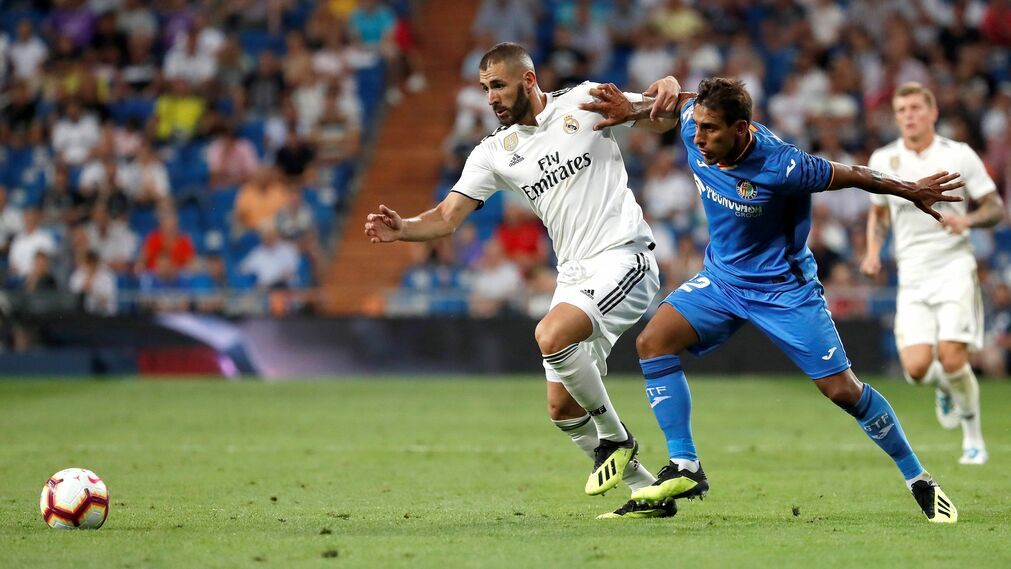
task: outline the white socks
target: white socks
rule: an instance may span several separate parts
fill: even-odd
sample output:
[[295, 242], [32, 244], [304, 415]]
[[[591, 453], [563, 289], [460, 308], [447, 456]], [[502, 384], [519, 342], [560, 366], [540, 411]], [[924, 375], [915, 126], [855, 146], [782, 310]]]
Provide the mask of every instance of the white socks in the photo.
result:
[[[574, 443], [592, 460], [594, 456], [594, 450], [598, 443], [596, 427], [591, 420], [591, 416], [587, 414], [580, 418], [557, 420], [552, 421], [559, 429], [568, 434]], [[633, 491], [650, 485], [657, 479], [637, 460], [633, 459], [625, 468], [622, 479]]]
[[984, 444], [981, 429], [978, 381], [970, 365], [966, 363], [964, 367], [950, 374], [942, 372], [941, 385], [946, 387], [961, 414], [963, 431], [963, 448], [984, 448]]
[[671, 462], [677, 465], [680, 470], [686, 470], [695, 473], [699, 471], [700, 465], [700, 460], [694, 460], [678, 458], [671, 458]]
[[573, 398], [582, 408], [588, 411], [596, 428], [598, 438], [618, 442], [626, 441], [628, 435], [612, 405], [601, 378], [600, 372], [590, 356], [577, 344], [571, 345], [556, 353], [543, 355], [545, 366], [554, 371]]
[[919, 381], [913, 379], [905, 369], [903, 369], [903, 374], [907, 382], [914, 385], [941, 385], [941, 380], [944, 373], [940, 361], [935, 359], [932, 362], [927, 371], [926, 375]]

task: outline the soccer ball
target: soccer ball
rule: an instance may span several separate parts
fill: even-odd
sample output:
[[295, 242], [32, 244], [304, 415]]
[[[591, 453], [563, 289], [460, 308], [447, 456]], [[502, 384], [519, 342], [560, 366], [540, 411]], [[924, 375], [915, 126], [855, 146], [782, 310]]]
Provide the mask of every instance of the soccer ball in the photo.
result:
[[108, 492], [105, 483], [92, 471], [80, 468], [69, 468], [53, 474], [42, 489], [40, 501], [41, 514], [48, 525], [53, 528], [63, 529], [82, 528], [96, 529], [101, 527], [107, 519], [109, 506]]

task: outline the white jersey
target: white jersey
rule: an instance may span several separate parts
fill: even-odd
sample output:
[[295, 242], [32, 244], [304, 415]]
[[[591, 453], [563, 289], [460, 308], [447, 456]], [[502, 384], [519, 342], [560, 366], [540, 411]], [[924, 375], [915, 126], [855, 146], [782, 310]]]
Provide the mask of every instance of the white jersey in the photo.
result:
[[544, 110], [536, 116], [537, 126], [514, 125], [500, 128], [483, 140], [468, 157], [461, 177], [452, 190], [482, 203], [501, 188], [523, 195], [545, 225], [556, 251], [559, 266], [567, 261], [588, 259], [608, 250], [630, 243], [650, 244], [654, 240], [641, 209], [627, 185], [627, 175], [619, 148], [609, 129], [594, 132], [593, 125], [603, 119], [597, 114], [579, 109], [577, 105], [592, 100], [588, 90], [597, 84], [585, 82], [571, 89], [548, 94]]
[[[957, 271], [963, 274], [975, 270], [976, 265], [968, 233], [954, 234], [931, 217], [918, 209], [910, 202], [896, 196], [875, 194], [871, 196], [872, 205], [889, 206], [900, 285]], [[966, 186], [946, 194], [963, 197], [963, 202], [938, 202], [933, 207], [942, 214], [966, 215], [969, 199], [977, 200], [996, 190], [996, 185], [987, 173], [981, 160], [968, 145], [935, 135], [934, 141], [922, 152], [918, 153], [906, 147], [900, 139], [875, 151], [870, 158], [868, 167], [910, 181], [918, 180], [940, 171], [959, 173]]]

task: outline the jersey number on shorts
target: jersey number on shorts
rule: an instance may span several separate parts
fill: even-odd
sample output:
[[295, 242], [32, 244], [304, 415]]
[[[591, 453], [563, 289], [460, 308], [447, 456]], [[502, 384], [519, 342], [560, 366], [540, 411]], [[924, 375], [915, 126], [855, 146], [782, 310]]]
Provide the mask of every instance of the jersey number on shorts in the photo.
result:
[[710, 279], [704, 276], [698, 275], [697, 276], [681, 285], [678, 289], [679, 290], [689, 293], [694, 289], [702, 289], [708, 287], [711, 283]]

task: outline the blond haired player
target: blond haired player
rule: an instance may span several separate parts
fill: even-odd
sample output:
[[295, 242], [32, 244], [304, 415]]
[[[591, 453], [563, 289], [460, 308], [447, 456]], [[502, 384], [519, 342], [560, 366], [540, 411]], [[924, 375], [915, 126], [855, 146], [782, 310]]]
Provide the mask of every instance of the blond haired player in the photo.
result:
[[[966, 201], [936, 204], [944, 219], [941, 223], [923, 215], [907, 202], [892, 196], [872, 195], [867, 228], [868, 251], [861, 268], [864, 273], [872, 277], [880, 271], [880, 253], [890, 228], [893, 232], [899, 280], [895, 334], [905, 375], [911, 383], [936, 385], [936, 409], [939, 422], [948, 430], [963, 426], [963, 453], [960, 464], [984, 464], [988, 457], [981, 431], [978, 383], [968, 359], [969, 351], [981, 349], [983, 337], [982, 307], [975, 260], [969, 238], [969, 228], [991, 228], [1005, 218], [1002, 201], [980, 158], [969, 146], [938, 135], [934, 128], [939, 114], [933, 92], [918, 83], [907, 83], [897, 88], [892, 103], [901, 138], [873, 152], [868, 167], [903, 178], [918, 178], [940, 171], [960, 172], [965, 187], [951, 194], [964, 196]], [[967, 201], [975, 202], [976, 208], [969, 213]]]
[[[449, 236], [476, 209], [500, 188], [520, 194], [545, 224], [558, 256], [559, 280], [549, 313], [536, 326], [535, 339], [541, 349], [547, 381], [548, 409], [552, 421], [595, 461], [584, 490], [590, 495], [602, 494], [623, 480], [634, 490], [648, 486], [656, 480], [635, 458], [638, 444], [622, 423], [602, 382], [608, 354], [617, 338], [643, 315], [660, 288], [651, 232], [627, 184], [627, 173], [611, 129], [593, 130], [599, 117], [578, 107], [592, 99], [588, 91], [597, 85], [587, 82], [568, 90], [545, 94], [539, 87], [534, 66], [527, 52], [519, 44], [501, 43], [489, 50], [480, 61], [479, 80], [502, 126], [486, 138], [470, 153], [459, 181], [444, 201], [434, 208], [406, 220], [385, 205], [366, 218], [365, 233], [374, 244], [395, 241], [424, 241]], [[673, 501], [649, 507], [630, 501], [616, 511], [601, 517], [666, 517], [677, 512]], [[672, 113], [663, 119], [673, 121], [677, 117]]]

